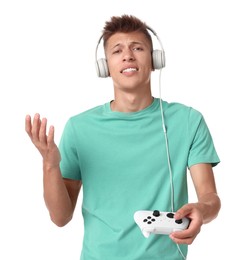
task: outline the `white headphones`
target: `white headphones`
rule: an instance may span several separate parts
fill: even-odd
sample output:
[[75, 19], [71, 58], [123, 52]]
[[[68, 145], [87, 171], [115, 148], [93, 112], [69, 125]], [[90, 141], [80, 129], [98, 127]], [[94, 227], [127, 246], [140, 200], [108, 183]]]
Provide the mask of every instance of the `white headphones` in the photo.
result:
[[[165, 53], [161, 42], [157, 34], [154, 30], [147, 26], [147, 29], [153, 33], [151, 34], [154, 34], [159, 42], [161, 47], [161, 50], [153, 50], [152, 53], [152, 60], [153, 68], [156, 69], [160, 69], [165, 67]], [[96, 69], [98, 77], [100, 77], [105, 78], [109, 76], [109, 71], [107, 63], [107, 61], [105, 58], [97, 59], [97, 51], [102, 38], [103, 38], [103, 34], [99, 39], [96, 48], [95, 56], [96, 58]]]

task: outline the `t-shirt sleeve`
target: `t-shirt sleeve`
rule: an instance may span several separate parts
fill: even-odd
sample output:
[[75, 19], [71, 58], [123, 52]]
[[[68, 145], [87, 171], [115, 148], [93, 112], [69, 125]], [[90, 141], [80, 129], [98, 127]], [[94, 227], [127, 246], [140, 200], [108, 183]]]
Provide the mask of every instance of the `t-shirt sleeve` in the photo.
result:
[[188, 161], [188, 167], [190, 167], [195, 164], [202, 163], [210, 163], [213, 167], [217, 165], [220, 161], [220, 160], [216, 151], [213, 140], [207, 125], [201, 113], [191, 108], [189, 120], [189, 124], [190, 142], [191, 144], [189, 152]]
[[78, 157], [78, 152], [76, 144], [76, 136], [71, 119], [66, 123], [60, 140], [59, 147], [61, 158], [60, 167], [63, 178], [65, 178], [77, 180], [81, 180], [81, 176]]

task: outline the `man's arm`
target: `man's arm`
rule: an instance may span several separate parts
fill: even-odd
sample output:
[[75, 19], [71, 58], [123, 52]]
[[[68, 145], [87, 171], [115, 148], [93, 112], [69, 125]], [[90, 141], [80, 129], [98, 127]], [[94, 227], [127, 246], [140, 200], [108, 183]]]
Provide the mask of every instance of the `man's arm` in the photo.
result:
[[209, 223], [211, 221], [215, 218], [216, 218], [219, 212], [221, 205], [220, 199], [217, 194], [216, 184], [215, 183], [214, 176], [211, 164], [199, 164], [192, 166], [190, 169], [191, 176], [195, 187], [198, 199], [198, 203], [197, 207], [198, 207], [202, 215], [203, 219], [203, 224]]
[[81, 185], [81, 181], [74, 180], [68, 179], [63, 179], [59, 167], [51, 168], [44, 164], [43, 171], [44, 198], [46, 205], [50, 215], [51, 219], [57, 226], [61, 227], [65, 225], [72, 219], [78, 196], [80, 191]]
[[32, 124], [30, 115], [26, 116], [25, 125], [25, 129], [31, 140], [40, 153], [43, 159], [43, 175], [44, 197], [45, 202], [50, 214], [51, 219], [55, 224], [59, 226], [63, 226], [67, 224], [72, 218], [76, 203], [79, 193], [81, 186], [81, 181], [77, 181], [73, 180], [63, 179], [61, 173], [59, 165], [60, 163], [60, 153], [57, 146], [54, 141], [54, 128], [52, 125], [49, 129], [48, 134], [46, 134], [47, 122], [47, 118], [40, 119], [40, 114], [35, 114]]
[[213, 170], [211, 164], [207, 164], [199, 164], [193, 165], [190, 169], [191, 176], [192, 178], [197, 195], [198, 201], [195, 203], [189, 203], [180, 208], [175, 214], [175, 218], [179, 219], [183, 217], [187, 217], [191, 219], [190, 227], [186, 230], [181, 232], [175, 232], [169, 236], [177, 243], [191, 244], [200, 231], [202, 225], [208, 223], [217, 217], [221, 206], [220, 198], [217, 194], [216, 186], [214, 178]]

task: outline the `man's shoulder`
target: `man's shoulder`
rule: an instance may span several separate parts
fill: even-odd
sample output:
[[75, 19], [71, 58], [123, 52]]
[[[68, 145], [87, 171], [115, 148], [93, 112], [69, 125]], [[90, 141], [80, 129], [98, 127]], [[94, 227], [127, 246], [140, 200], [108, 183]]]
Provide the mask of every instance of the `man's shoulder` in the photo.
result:
[[84, 118], [84, 119], [88, 117], [92, 117], [90, 116], [101, 114], [103, 112], [105, 104], [100, 104], [102, 105], [95, 106], [86, 110], [83, 110], [85, 111], [79, 113], [72, 116], [71, 116], [70, 120], [75, 121], [80, 120]]
[[170, 102], [164, 101], [164, 107], [165, 105], [166, 109], [169, 109], [173, 111], [178, 111], [183, 112], [181, 111], [186, 112], [195, 111], [199, 112], [199, 111], [192, 107], [180, 102], [175, 102], [177, 101]]
[[200, 120], [203, 116], [201, 112], [195, 108], [179, 102], [165, 102], [164, 105], [164, 111], [166, 111], [167, 116], [173, 116], [177, 117], [181, 120]]

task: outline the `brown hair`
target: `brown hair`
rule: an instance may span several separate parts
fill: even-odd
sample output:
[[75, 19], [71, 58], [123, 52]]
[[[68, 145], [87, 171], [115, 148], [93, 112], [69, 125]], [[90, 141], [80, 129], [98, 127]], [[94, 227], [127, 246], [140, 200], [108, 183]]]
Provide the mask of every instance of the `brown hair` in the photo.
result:
[[148, 27], [146, 24], [136, 17], [131, 15], [123, 15], [121, 16], [115, 16], [111, 17], [111, 20], [106, 22], [103, 30], [103, 34], [102, 37], [104, 42], [104, 46], [105, 48], [108, 39], [114, 34], [118, 32], [126, 33], [138, 31], [136, 32], [142, 32], [150, 42], [151, 47], [151, 51], [153, 47], [152, 39], [148, 31]]

